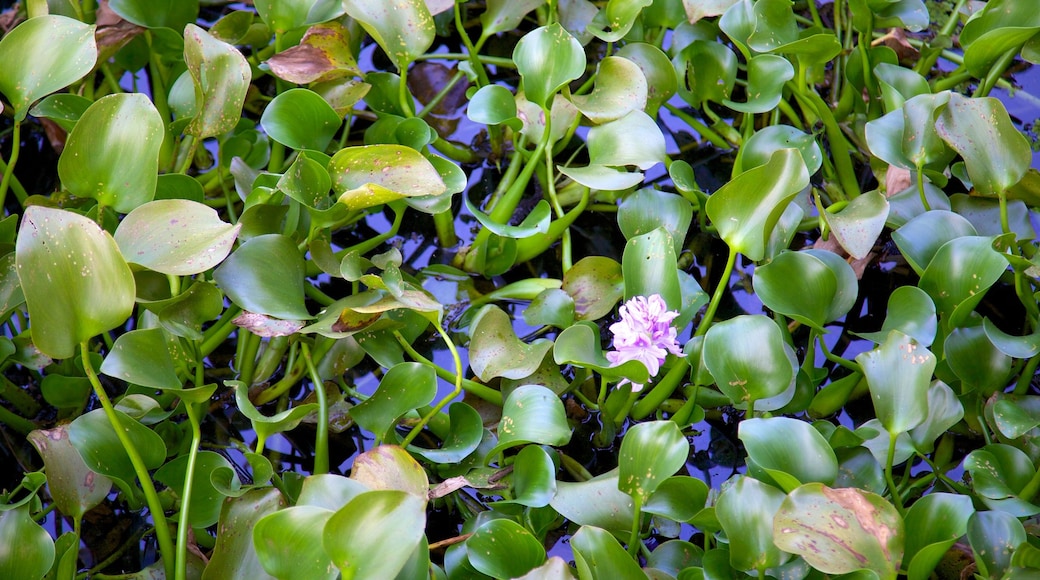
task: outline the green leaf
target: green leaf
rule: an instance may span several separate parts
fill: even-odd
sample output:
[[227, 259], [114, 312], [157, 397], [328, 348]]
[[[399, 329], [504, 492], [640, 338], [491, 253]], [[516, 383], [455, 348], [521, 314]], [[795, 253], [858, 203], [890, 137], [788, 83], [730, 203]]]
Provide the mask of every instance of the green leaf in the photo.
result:
[[294, 429], [305, 416], [317, 409], [318, 405], [314, 403], [300, 404], [270, 417], [263, 415], [253, 404], [249, 399], [248, 390], [249, 386], [240, 381], [229, 380], [224, 383], [235, 390], [235, 397], [239, 412], [246, 416], [257, 435], [257, 453], [262, 452], [266, 440], [270, 435]]
[[481, 415], [472, 407], [462, 402], [456, 402], [449, 406], [448, 411], [450, 426], [450, 431], [437, 449], [422, 448], [413, 445], [408, 447], [409, 451], [435, 463], [448, 464], [458, 464], [480, 447], [485, 431]]
[[[466, 108], [467, 117], [473, 122], [482, 124], [495, 125], [507, 122], [517, 117], [517, 105], [513, 93], [503, 86], [491, 84], [483, 86], [473, 94]], [[508, 4], [515, 4], [513, 1]]]
[[396, 445], [381, 445], [358, 455], [355, 459], [350, 478], [373, 490], [394, 490], [406, 492], [425, 501], [428, 495], [429, 483], [426, 473], [423, 468], [407, 451]]
[[512, 56], [522, 80], [524, 94], [526, 99], [544, 109], [548, 109], [554, 94], [567, 83], [580, 77], [585, 71], [585, 54], [580, 43], [559, 24], [555, 23], [528, 32], [517, 42]]
[[314, 506], [296, 506], [271, 513], [256, 521], [252, 532], [255, 551], [258, 559], [266, 572], [277, 578], [290, 580], [321, 579], [335, 579], [338, 575], [331, 557], [323, 546], [323, 539], [326, 533], [326, 527], [335, 512]]
[[182, 276], [198, 274], [216, 266], [227, 257], [242, 225], [232, 225], [221, 220], [215, 210], [201, 203], [180, 199], [152, 201], [138, 207], [124, 218], [115, 231], [114, 238], [126, 260], [164, 274]]
[[738, 175], [747, 169], [767, 164], [773, 153], [780, 149], [793, 148], [799, 151], [810, 175], [816, 173], [822, 165], [823, 159], [822, 152], [819, 145], [812, 136], [788, 125], [770, 125], [756, 132], [744, 142], [738, 151], [738, 155], [733, 167], [733, 175]]
[[380, 438], [384, 437], [402, 415], [410, 411], [429, 404], [437, 395], [437, 380], [433, 367], [413, 362], [405, 362], [390, 368], [382, 378], [375, 392], [366, 400], [351, 408], [350, 414], [361, 427], [371, 432]]
[[780, 56], [769, 54], [761, 54], [751, 58], [748, 64], [748, 100], [744, 103], [723, 99], [722, 103], [728, 107], [737, 111], [754, 114], [768, 112], [775, 108], [783, 96], [783, 90], [784, 84], [794, 78], [795, 73], [794, 68], [788, 60]]
[[109, 3], [112, 11], [131, 23], [147, 28], [167, 28], [180, 31], [189, 23], [195, 22], [198, 16], [199, 6], [198, 0], [113, 0]]
[[747, 571], [772, 568], [786, 562], [791, 557], [779, 549], [773, 542], [774, 530], [773, 521], [784, 500], [784, 493], [772, 486], [746, 476], [738, 476], [720, 494], [715, 505], [715, 513], [729, 541], [729, 562], [737, 570]]
[[819, 250], [783, 251], [766, 264], [756, 269], [753, 278], [754, 289], [764, 304], [772, 310], [795, 319], [820, 331], [824, 331], [824, 326], [844, 316], [854, 305], [858, 292], [858, 281], [851, 267], [835, 253]]
[[333, 0], [253, 0], [259, 17], [275, 32], [282, 33], [301, 27], [328, 21], [343, 15], [344, 9], [340, 2]]
[[756, 403], [756, 410], [766, 410], [758, 402], [784, 393], [795, 379], [795, 367], [787, 353], [779, 327], [770, 319], [761, 315], [742, 315], [716, 324], [709, 329], [705, 336], [702, 357], [705, 366], [711, 374], [720, 390], [736, 404]]
[[303, 88], [294, 88], [279, 94], [265, 108], [260, 120], [260, 125], [272, 139], [292, 149], [307, 149], [324, 152], [344, 121], [322, 97], [313, 91]]
[[322, 543], [326, 552], [345, 578], [393, 578], [404, 568], [412, 554], [423, 538], [426, 525], [425, 501], [409, 493], [396, 490], [377, 490], [360, 494], [332, 516], [324, 528]]
[[660, 48], [645, 42], [630, 42], [623, 45], [616, 54], [633, 62], [640, 68], [646, 80], [647, 88], [647, 102], [644, 110], [654, 117], [660, 106], [671, 98], [678, 91], [678, 81], [676, 77], [676, 71], [668, 57]]
[[643, 110], [647, 104], [648, 83], [639, 66], [634, 62], [620, 56], [608, 56], [599, 63], [596, 78], [596, 85], [590, 94], [572, 96], [571, 101], [585, 117], [597, 125], [618, 119], [635, 110]]
[[664, 135], [654, 120], [641, 110], [634, 110], [619, 118], [590, 128], [587, 137], [590, 164], [619, 167], [633, 165], [645, 171], [666, 160]]
[[678, 310], [682, 303], [682, 296], [679, 280], [674, 242], [667, 230], [663, 226], [652, 230], [646, 234], [630, 238], [626, 244], [622, 260], [622, 268], [625, 284], [625, 296], [630, 299], [635, 296], [650, 296], [657, 293], [663, 298], [669, 309]]
[[680, 522], [688, 522], [704, 509], [709, 492], [707, 484], [703, 480], [683, 475], [675, 475], [663, 480], [641, 508], [643, 512], [662, 516]]
[[619, 534], [630, 531], [634, 507], [633, 498], [619, 489], [619, 469], [615, 469], [583, 482], [558, 481], [556, 493], [550, 503], [551, 507], [570, 521], [583, 526], [594, 526], [606, 529]]
[[913, 428], [909, 433], [916, 449], [922, 453], [932, 453], [935, 441], [952, 427], [960, 422], [964, 415], [964, 407], [952, 389], [941, 381], [933, 381], [928, 391], [928, 414], [925, 421]]
[[950, 241], [940, 247], [923, 273], [918, 285], [931, 296], [941, 319], [945, 320], [947, 325], [957, 326], [957, 321], [951, 319], [956, 311], [968, 314], [982, 299], [988, 290], [1006, 270], [1008, 262], [1000, 253], [992, 248], [992, 238], [976, 236], [963, 236]]
[[526, 15], [533, 10], [544, 4], [544, 0], [488, 0], [486, 9], [480, 16], [482, 26], [481, 37], [488, 37], [503, 32], [510, 31], [518, 27]]
[[[100, 473], [113, 479], [124, 492], [135, 495], [130, 491], [136, 478], [136, 472], [126, 450], [120, 441], [110, 421], [102, 409], [97, 409], [75, 418], [69, 426], [69, 438], [90, 470]], [[162, 465], [166, 458], [166, 446], [163, 440], [158, 434], [121, 411], [115, 410], [120, 425], [137, 449], [145, 466], [150, 469], [155, 469]]]
[[928, 294], [916, 286], [901, 286], [893, 291], [889, 298], [887, 313], [884, 322], [880, 331], [869, 333], [855, 333], [860, 337], [879, 343], [884, 342], [890, 331], [896, 330], [912, 338], [925, 347], [930, 347], [935, 338], [938, 328], [935, 306]]
[[77, 81], [86, 75], [94, 68], [98, 53], [95, 41], [95, 27], [67, 17], [55, 15], [43, 15], [28, 19], [4, 35], [0, 43], [0, 59], [8, 63], [17, 63], [17, 66], [5, 66], [0, 74], [0, 90], [14, 109], [14, 117], [17, 122], [24, 120], [31, 105], [36, 101]]
[[[816, 482], [832, 485], [838, 474], [838, 464], [833, 450], [821, 434], [810, 424], [797, 419], [776, 416], [767, 419], [753, 418], [744, 420], [739, 424], [738, 437], [746, 448], [749, 460], [756, 468], [765, 472], [769, 479], [763, 480], [769, 484], [771, 479], [787, 493], [804, 483]], [[749, 465], [749, 472], [754, 473]]]
[[[597, 320], [610, 313], [624, 294], [623, 288], [624, 280], [621, 266], [612, 259], [600, 256], [585, 256], [564, 273], [561, 290], [573, 300], [572, 310], [576, 320]], [[570, 323], [560, 328], [566, 328]]]
[[427, 159], [414, 149], [399, 145], [370, 145], [344, 148], [333, 156], [329, 166], [333, 189], [339, 197], [338, 201], [352, 210], [359, 210], [384, 204], [399, 199], [410, 197], [439, 195], [446, 192], [447, 188], [438, 171]]
[[487, 454], [488, 459], [493, 458], [506, 449], [519, 445], [531, 443], [554, 446], [564, 446], [571, 438], [571, 431], [563, 404], [559, 397], [550, 390], [539, 385], [521, 385], [513, 390], [506, 399], [502, 408], [502, 416], [498, 428], [499, 443]]
[[978, 511], [969, 517], [966, 534], [980, 572], [984, 571], [989, 578], [1005, 578], [1010, 570], [1012, 554], [1015, 548], [1027, 541], [1027, 534], [1021, 521], [1012, 514], [1002, 511]]
[[902, 559], [905, 538], [903, 521], [894, 507], [883, 498], [875, 494], [854, 488], [833, 489], [819, 483], [809, 483], [789, 493], [773, 521], [776, 545], [781, 549], [801, 556], [816, 569], [827, 574], [843, 574], [865, 569], [873, 571], [881, 578], [895, 578]]
[[936, 123], [936, 131], [963, 158], [974, 188], [983, 194], [1002, 195], [1012, 186], [1020, 181], [1030, 166], [1032, 155], [1027, 140], [1015, 127], [1002, 103], [994, 98], [967, 98], [954, 93]]
[[767, 164], [746, 170], [710, 196], [705, 206], [706, 213], [718, 229], [720, 237], [734, 250], [755, 261], [763, 259], [768, 238], [787, 205], [810, 182], [807, 169], [800, 153], [794, 149], [782, 149], [774, 153]]
[[435, 23], [424, 0], [391, 0], [373, 3], [366, 0], [343, 0], [343, 6], [347, 14], [358, 22], [379, 45], [400, 71], [407, 69], [409, 64], [429, 49], [435, 37]]
[[225, 260], [213, 273], [214, 279], [231, 300], [247, 311], [264, 314], [277, 318], [302, 321], [311, 317], [305, 306], [304, 288], [305, 262], [295, 243], [289, 238], [280, 234], [267, 234], [252, 238], [242, 245]]
[[469, 349], [469, 362], [475, 374], [485, 382], [497, 376], [512, 379], [521, 379], [531, 374], [537, 369], [545, 355], [553, 346], [553, 342], [543, 339], [537, 339], [529, 344], [522, 342], [516, 335], [508, 315], [495, 305], [488, 305], [481, 309], [471, 323], [471, 343]]
[[614, 366], [607, 360], [599, 343], [599, 336], [587, 324], [576, 324], [563, 330], [557, 338], [553, 346], [553, 359], [558, 364], [573, 364], [599, 372], [608, 380], [626, 378], [638, 384], [645, 384], [648, 377], [648, 371], [645, 365], [637, 360], [628, 361], [620, 365]]
[[1027, 454], [1015, 447], [1003, 444], [990, 444], [973, 451], [966, 456], [963, 463], [964, 468], [972, 477], [972, 487], [979, 499], [990, 509], [999, 510], [1018, 517], [1028, 517], [1040, 513], [1040, 507], [1032, 502], [1032, 498], [1019, 495], [1036, 475], [1036, 468]]
[[120, 93], [103, 97], [92, 104], [84, 113], [70, 135], [58, 163], [58, 173], [65, 188], [77, 196], [97, 199], [99, 204], [111, 207], [124, 214], [153, 199], [156, 188], [160, 149], [163, 141], [164, 129], [162, 118], [145, 94], [128, 94]]
[[907, 567], [909, 580], [926, 580], [950, 547], [966, 533], [968, 520], [976, 512], [969, 496], [939, 492], [933, 492], [919, 499], [908, 509], [905, 519], [906, 540], [905, 545], [904, 562], [910, 562]]
[[494, 578], [516, 578], [525, 574], [545, 561], [546, 552], [540, 541], [522, 526], [511, 520], [505, 519], [494, 519], [478, 527], [466, 542], [468, 557], [471, 564], [478, 571]]
[[216, 544], [205, 572], [204, 578], [229, 578], [259, 580], [274, 580], [264, 569], [259, 560], [253, 542], [253, 529], [258, 520], [285, 507], [285, 499], [279, 491], [271, 486], [247, 491], [243, 496], [227, 500], [222, 507], [219, 524], [223, 532], [217, 535]]
[[225, 133], [235, 128], [242, 116], [242, 109], [251, 79], [251, 71], [249, 63], [238, 49], [211, 36], [208, 32], [194, 24], [188, 24], [184, 29], [184, 60], [192, 79], [195, 89], [195, 102], [197, 111], [183, 132], [200, 140]]
[[619, 472], [618, 488], [633, 497], [642, 506], [662, 482], [676, 473], [685, 463], [690, 453], [690, 446], [676, 424], [671, 421], [651, 421], [637, 424], [630, 428], [624, 436], [618, 456]]
[[693, 207], [688, 200], [679, 195], [650, 188], [645, 188], [625, 197], [618, 208], [617, 217], [618, 225], [627, 240], [650, 232], [662, 226], [669, 234], [673, 242], [675, 256], [681, 252], [693, 215]]
[[80, 343], [123, 324], [133, 311], [135, 288], [133, 276], [111, 236], [99, 228], [95, 222], [72, 212], [32, 205], [23, 215], [16, 246], [16, 263], [21, 284], [32, 321], [31, 330], [34, 344], [40, 351], [54, 358], [69, 358], [74, 356]]
[[932, 210], [916, 216], [892, 233], [892, 237], [900, 251], [917, 274], [921, 275], [942, 246], [947, 242], [957, 238], [977, 235], [976, 229], [965, 217], [947, 210]]
[[964, 50], [965, 65], [974, 77], [983, 78], [1003, 54], [1012, 50], [1016, 52], [1040, 30], [1040, 15], [1018, 3], [1004, 0], [998, 0], [986, 4], [982, 9], [974, 13], [965, 25], [959, 37]]
[[[196, 455], [193, 470], [191, 501], [188, 514], [178, 514], [182, 520], [186, 517], [191, 526], [198, 528], [209, 527], [218, 522], [225, 496], [219, 492], [211, 481], [211, 474], [218, 468], [231, 468], [230, 462], [221, 455], [211, 451], [200, 450]], [[172, 460], [156, 471], [154, 478], [174, 491], [178, 496], [183, 495], [189, 456], [183, 455]]]
[[556, 492], [556, 466], [552, 458], [542, 447], [535, 445], [527, 445], [520, 450], [515, 457], [513, 465], [512, 484], [513, 498], [498, 503], [514, 503], [529, 507], [537, 508], [547, 506]]
[[0, 511], [0, 540], [6, 548], [0, 558], [0, 574], [5, 578], [32, 580], [43, 579], [50, 569], [55, 557], [55, 547], [49, 533], [34, 520], [30, 513], [30, 505], [26, 504], [14, 509]]
[[998, 391], [1002, 391], [1007, 384], [1012, 368], [1012, 359], [996, 347], [989, 339], [984, 329], [980, 326], [953, 328], [947, 336], [943, 346], [944, 357], [950, 368], [962, 382], [961, 392], [976, 390], [983, 396], [987, 397]]
[[69, 425], [65, 424], [46, 430], [35, 430], [28, 434], [27, 438], [37, 450], [42, 458], [46, 469], [48, 488], [55, 505], [63, 515], [78, 518], [104, 501], [110, 490], [113, 483], [111, 479], [90, 469], [85, 463], [77, 450], [71, 443], [69, 432]]
[[642, 580], [647, 577], [636, 562], [625, 550], [611, 533], [601, 528], [586, 525], [581, 527], [570, 540], [578, 570], [579, 578], [593, 580]]
[[928, 410], [928, 389], [936, 363], [935, 355], [912, 338], [894, 329], [877, 349], [857, 355], [856, 361], [861, 367], [866, 378], [877, 417], [892, 437], [910, 430], [925, 420]]
[[101, 373], [120, 379], [132, 384], [159, 389], [182, 389], [182, 383], [179, 378], [163, 331], [158, 328], [145, 329], [140, 328], [128, 332], [119, 336], [99, 369]]

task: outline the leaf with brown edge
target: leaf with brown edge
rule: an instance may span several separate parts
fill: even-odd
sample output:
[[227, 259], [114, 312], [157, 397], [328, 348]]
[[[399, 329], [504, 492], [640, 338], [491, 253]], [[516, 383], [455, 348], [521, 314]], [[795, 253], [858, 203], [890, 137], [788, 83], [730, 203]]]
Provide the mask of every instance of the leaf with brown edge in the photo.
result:
[[304, 35], [299, 44], [274, 55], [265, 62], [275, 76], [289, 82], [300, 84], [329, 81], [349, 76], [360, 76], [361, 72], [350, 50], [350, 32], [338, 22], [329, 22], [310, 27]]
[[904, 553], [904, 522], [893, 506], [879, 495], [855, 488], [834, 489], [820, 483], [811, 483], [799, 487], [792, 491], [783, 502], [773, 521], [774, 542], [780, 549], [802, 556], [811, 566], [827, 574], [843, 574], [865, 569], [873, 571], [882, 579], [895, 579]]

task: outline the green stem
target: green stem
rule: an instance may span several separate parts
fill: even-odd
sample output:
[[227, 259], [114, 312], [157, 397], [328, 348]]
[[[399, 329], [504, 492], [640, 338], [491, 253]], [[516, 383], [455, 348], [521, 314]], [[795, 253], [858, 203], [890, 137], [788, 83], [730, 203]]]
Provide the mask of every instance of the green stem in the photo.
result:
[[459, 395], [462, 391], [462, 377], [463, 371], [461, 359], [455, 346], [450, 337], [439, 322], [434, 322], [434, 326], [445, 342], [452, 356], [456, 370], [455, 385], [453, 391], [447, 396], [441, 399], [433, 408], [430, 412], [423, 416], [421, 420], [417, 423], [401, 443], [401, 447], [406, 447], [415, 439], [432, 417], [441, 411], [448, 403]]
[[1040, 470], [1038, 470], [1032, 477], [1028, 483], [1021, 490], [1018, 495], [1020, 498], [1028, 502], [1032, 502], [1034, 498], [1040, 490]]
[[0, 423], [14, 430], [23, 436], [28, 434], [37, 428], [36, 424], [29, 420], [22, 417], [7, 409], [6, 407], [0, 406]]
[[324, 382], [319, 375], [312, 358], [309, 346], [304, 342], [300, 342], [301, 350], [312, 382], [319, 407], [316, 427], [315, 444], [315, 452], [313, 474], [328, 474], [329, 466], [328, 433], [329, 413], [327, 397], [324, 386]]
[[[458, 375], [442, 368], [420, 354], [398, 331], [394, 331], [394, 336], [405, 351], [413, 360], [432, 367], [439, 378], [455, 384], [458, 380]], [[464, 390], [496, 406], [502, 406], [503, 400], [501, 392], [482, 384], [462, 377], [461, 382]]]
[[250, 331], [243, 329], [239, 329], [239, 348], [236, 354], [236, 360], [239, 371], [238, 379], [248, 385], [252, 384], [255, 373], [257, 353], [260, 345], [260, 337]]
[[82, 363], [88, 379], [120, 443], [126, 452], [144, 493], [147, 504], [151, 513], [160, 553], [167, 577], [175, 577], [176, 551], [159, 497], [143, 460], [133, 441], [131, 440], [90, 361], [90, 353], [88, 345], [85, 340], [80, 345]]
[[642, 497], [638, 494], [633, 494], [633, 508], [634, 512], [631, 532], [628, 547], [628, 552], [633, 558], [637, 558], [640, 541], [640, 536], [642, 517], [641, 519]]
[[652, 413], [667, 399], [671, 396], [681, 383], [690, 367], [689, 362], [685, 357], [680, 357], [676, 364], [672, 366], [661, 380], [635, 404], [630, 414], [633, 419], [642, 420]]
[[931, 208], [927, 198], [924, 186], [923, 173], [923, 166], [917, 167], [916, 176], [917, 189], [923, 206], [926, 211], [930, 211]]
[[688, 125], [702, 137], [716, 147], [723, 149], [730, 149], [735, 145], [728, 141], [717, 132], [712, 129], [692, 116], [686, 113], [679, 108], [669, 103], [664, 103], [665, 108]]
[[849, 145], [841, 129], [828, 106], [815, 92], [809, 91], [795, 92], [796, 98], [803, 99], [808, 102], [824, 126], [829, 143], [836, 173], [837, 179], [843, 190], [843, 199], [851, 199], [856, 197], [860, 194], [860, 190], [852, 162]]
[[1014, 388], [1014, 394], [1021, 396], [1027, 394], [1032, 380], [1040, 363], [1040, 355], [1037, 355], [1028, 360]]
[[736, 259], [738, 253], [730, 247], [728, 251], [727, 261], [722, 274], [703, 317], [696, 330], [694, 336], [701, 336], [706, 333], [711, 324], [722, 297], [728, 285], [729, 280], [734, 268]]
[[197, 413], [194, 403], [182, 400], [185, 406], [191, 429], [192, 441], [188, 456], [181, 499], [177, 536], [177, 545], [175, 580], [186, 580], [188, 534], [191, 526], [189, 517], [193, 488], [193, 484], [198, 452], [202, 442], [201, 435], [200, 418]]
[[13, 174], [15, 166], [18, 160], [20, 149], [20, 145], [21, 121], [15, 120], [13, 124], [13, 133], [11, 138], [12, 150], [10, 158], [7, 162], [4, 172], [2, 180], [0, 180], [0, 214], [6, 202], [6, 196]]
[[897, 440], [897, 434], [889, 433], [889, 445], [884, 473], [886, 481], [889, 488], [891, 498], [893, 503], [900, 515], [904, 515], [904, 510], [901, 495], [895, 483], [892, 472]]
[[1019, 48], [1016, 47], [1008, 50], [1000, 56], [989, 69], [985, 77], [972, 96], [977, 98], [987, 96], [1013, 61], [1019, 52]]

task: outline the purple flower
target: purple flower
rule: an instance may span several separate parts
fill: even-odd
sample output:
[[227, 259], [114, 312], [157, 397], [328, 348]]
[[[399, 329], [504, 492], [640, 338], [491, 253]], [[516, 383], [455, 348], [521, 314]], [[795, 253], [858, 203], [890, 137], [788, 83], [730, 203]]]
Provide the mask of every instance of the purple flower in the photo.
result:
[[[665, 302], [660, 295], [654, 294], [648, 297], [640, 296], [633, 297], [618, 309], [622, 319], [608, 328], [613, 334], [613, 350], [605, 354], [614, 367], [631, 360], [638, 360], [646, 366], [651, 377], [656, 375], [669, 352], [676, 355], [682, 354], [677, 338], [677, 331], [670, 323], [680, 314], [676, 311], [668, 310]], [[634, 392], [641, 391], [643, 384], [632, 383]], [[632, 381], [625, 379], [618, 384]]]

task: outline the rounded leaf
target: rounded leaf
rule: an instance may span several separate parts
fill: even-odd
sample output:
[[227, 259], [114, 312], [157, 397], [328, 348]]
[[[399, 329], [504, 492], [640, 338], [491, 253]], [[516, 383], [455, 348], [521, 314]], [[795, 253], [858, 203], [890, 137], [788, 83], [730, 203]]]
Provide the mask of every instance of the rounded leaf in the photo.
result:
[[180, 380], [163, 331], [158, 328], [143, 329], [139, 328], [120, 335], [115, 342], [99, 369], [104, 374], [137, 385], [159, 389], [179, 389], [183, 386]]
[[294, 320], [311, 319], [305, 305], [304, 289], [305, 261], [295, 243], [287, 237], [280, 234], [267, 234], [252, 238], [242, 245], [223, 262], [213, 273], [214, 279], [231, 300], [247, 311], [265, 314], [273, 317]]
[[164, 125], [160, 115], [146, 95], [138, 93], [128, 94], [107, 95], [94, 102], [84, 113], [70, 134], [58, 163], [58, 173], [64, 187], [77, 196], [97, 199], [98, 203], [126, 213], [153, 199], [156, 188], [160, 150], [164, 137]]
[[852, 269], [847, 262], [832, 252], [814, 250], [781, 252], [768, 263], [755, 269], [753, 281], [754, 289], [765, 305], [772, 310], [795, 319], [823, 332], [825, 325], [845, 315], [854, 305], [858, 292], [858, 282]]
[[486, 456], [493, 457], [505, 449], [521, 444], [532, 443], [554, 446], [564, 445], [571, 439], [571, 431], [563, 404], [559, 397], [549, 389], [539, 385], [521, 385], [513, 390], [506, 399], [502, 408], [502, 416], [498, 428], [499, 443]]
[[690, 446], [676, 424], [671, 421], [651, 421], [637, 424], [629, 429], [623, 438], [618, 458], [619, 470], [618, 489], [634, 497], [641, 506], [654, 492], [662, 482], [673, 475], [685, 465], [690, 453]]
[[928, 390], [937, 359], [930, 351], [905, 334], [893, 329], [879, 348], [856, 356], [856, 361], [862, 369], [867, 381], [877, 418], [888, 432], [893, 437], [918, 425], [925, 420], [928, 410]]
[[379, 45], [395, 64], [399, 70], [407, 69], [408, 64], [427, 51], [434, 40], [436, 28], [433, 18], [424, 0], [389, 0], [378, 2], [372, 2], [368, 0], [343, 0], [343, 6], [347, 14], [358, 22]]
[[42, 352], [54, 358], [68, 358], [74, 356], [80, 343], [123, 324], [132, 313], [136, 288], [132, 273], [111, 236], [90, 219], [68, 211], [32, 205], [23, 215], [16, 246], [16, 267], [32, 321], [31, 330], [34, 345]]
[[399, 145], [380, 144], [345, 148], [336, 153], [329, 164], [329, 173], [332, 178], [333, 189], [339, 196], [338, 201], [353, 210], [365, 209], [407, 197], [440, 195], [448, 190], [437, 168], [415, 149]]
[[95, 39], [95, 27], [67, 17], [47, 14], [28, 19], [0, 38], [0, 59], [8, 63], [17, 63], [17, 66], [5, 66], [0, 73], [0, 90], [13, 108], [16, 122], [24, 120], [32, 103], [79, 80], [93, 69], [98, 55]]
[[529, 344], [522, 342], [516, 335], [508, 315], [494, 304], [483, 308], [471, 322], [472, 336], [469, 352], [469, 362], [475, 374], [484, 382], [496, 377], [512, 379], [522, 379], [530, 375], [538, 368], [546, 354], [553, 346], [553, 342], [543, 339], [538, 339]]
[[598, 124], [618, 119], [632, 111], [645, 109], [647, 101], [648, 83], [639, 66], [634, 62], [620, 56], [608, 56], [599, 62], [595, 86], [592, 92], [586, 95], [574, 95], [570, 101], [592, 122]]
[[838, 464], [833, 450], [821, 433], [810, 424], [797, 419], [777, 416], [766, 419], [758, 418], [746, 419], [739, 424], [738, 437], [744, 444], [750, 460], [759, 469], [764, 471], [783, 489], [789, 492], [803, 483], [818, 482], [831, 485], [838, 474]]
[[553, 24], [535, 29], [524, 35], [517, 43], [513, 52], [513, 58], [523, 82], [523, 89], [526, 99], [546, 109], [550, 106], [552, 97], [560, 88], [584, 74], [586, 65], [585, 54], [581, 44], [558, 23]]
[[705, 335], [702, 357], [705, 366], [715, 380], [717, 387], [735, 403], [748, 403], [770, 398], [783, 393], [795, 380], [795, 369], [785, 350], [781, 331], [771, 319], [761, 315], [743, 315], [715, 324]]
[[478, 571], [494, 578], [517, 578], [545, 562], [546, 554], [543, 544], [521, 525], [509, 519], [493, 519], [476, 529], [466, 542], [468, 557], [472, 566]]
[[46, 468], [48, 488], [56, 506], [63, 515], [77, 518], [98, 505], [104, 500], [112, 486], [112, 480], [90, 469], [71, 442], [69, 434], [69, 424], [64, 424], [49, 430], [37, 430], [30, 433], [27, 437], [40, 454]]
[[423, 538], [426, 525], [425, 501], [407, 492], [396, 490], [377, 490], [360, 494], [332, 516], [324, 527], [320, 544], [345, 578], [394, 578], [406, 565]]
[[324, 151], [342, 124], [343, 119], [320, 95], [308, 89], [294, 88], [279, 94], [265, 108], [260, 120], [260, 125], [272, 139], [292, 149], [305, 149]]
[[194, 85], [196, 113], [184, 131], [200, 140], [225, 133], [233, 129], [241, 119], [243, 106], [251, 78], [251, 68], [245, 57], [237, 48], [214, 37], [208, 32], [190, 22], [184, 29], [184, 60]]
[[227, 257], [241, 227], [222, 221], [215, 210], [201, 203], [180, 199], [153, 201], [140, 206], [125, 217], [115, 231], [114, 238], [126, 260], [163, 274], [182, 276], [198, 274], [216, 266]]
[[731, 565], [736, 569], [746, 571], [771, 568], [784, 563], [790, 556], [782, 552], [773, 542], [773, 520], [784, 499], [784, 493], [775, 487], [746, 476], [739, 476], [720, 494], [715, 506], [715, 513], [729, 541], [729, 557]]
[[13, 579], [35, 580], [45, 578], [55, 559], [55, 545], [48, 532], [36, 522], [30, 514], [29, 504], [27, 503], [13, 509], [0, 511], [0, 541], [5, 548], [0, 558], [0, 576]]
[[254, 548], [258, 559], [266, 572], [277, 578], [288, 580], [333, 579], [338, 576], [336, 568], [322, 544], [326, 526], [334, 513], [326, 509], [312, 506], [295, 506], [272, 513], [257, 521], [252, 532]]

